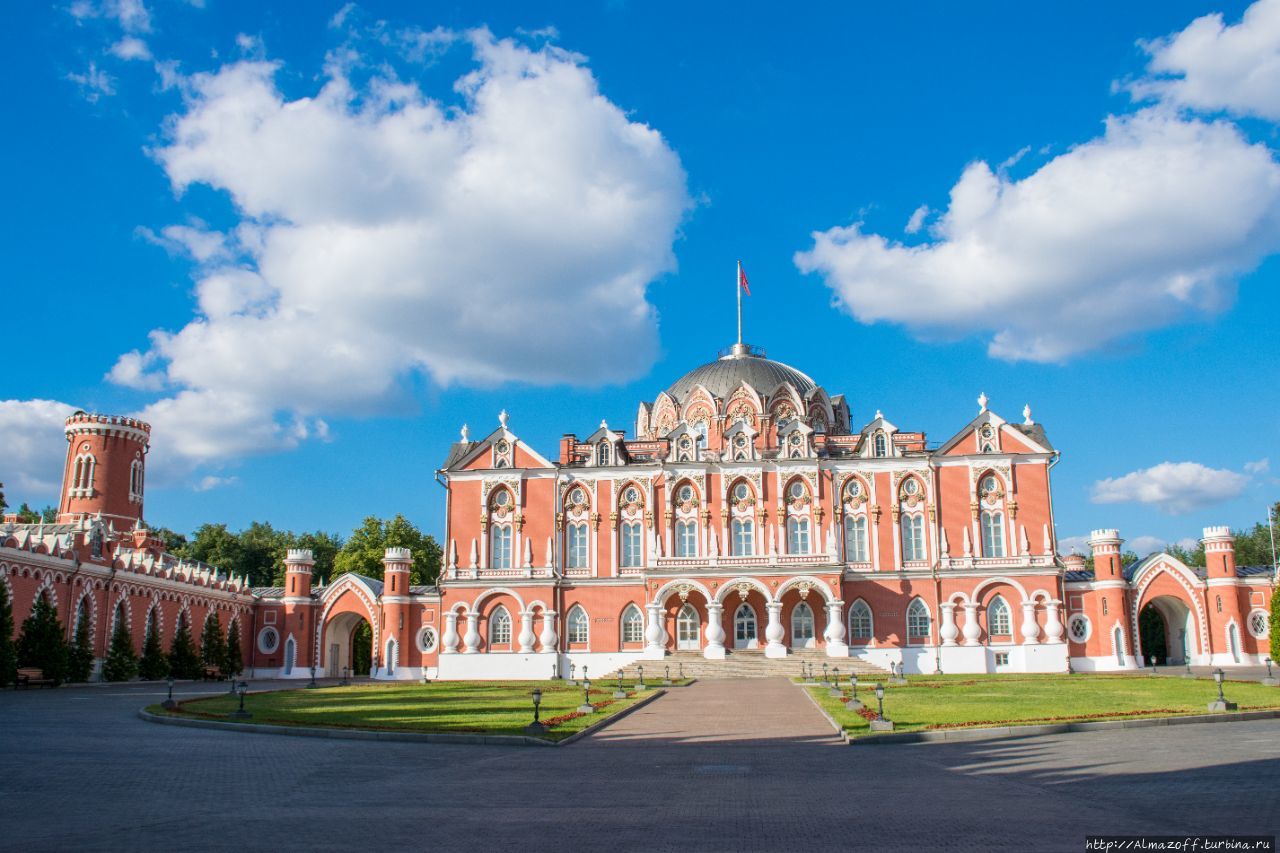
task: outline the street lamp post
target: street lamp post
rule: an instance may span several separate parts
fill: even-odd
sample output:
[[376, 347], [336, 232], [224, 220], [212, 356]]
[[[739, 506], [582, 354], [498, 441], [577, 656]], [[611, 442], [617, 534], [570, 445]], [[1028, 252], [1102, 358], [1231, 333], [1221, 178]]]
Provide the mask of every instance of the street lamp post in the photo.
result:
[[591, 683], [588, 679], [583, 679], [584, 696], [584, 700], [582, 705], [577, 709], [580, 713], [587, 714], [592, 714], [596, 711], [590, 702], [589, 694]]
[[858, 678], [855, 672], [850, 677], [850, 681], [852, 692], [852, 696], [847, 706], [853, 710], [860, 710], [863, 706], [857, 696]]
[[1275, 678], [1272, 673], [1272, 658], [1269, 656], [1264, 659], [1267, 667], [1267, 676], [1262, 680], [1261, 684], [1268, 686], [1276, 686], [1280, 685], [1280, 679]]
[[343, 675], [342, 681], [340, 682], [340, 686], [349, 686], [349, 675], [350, 667], [344, 666], [342, 671]]
[[828, 673], [828, 666], [826, 662], [823, 662], [822, 666], [823, 672], [823, 678], [821, 683], [825, 686], [829, 686]]
[[525, 727], [525, 733], [532, 735], [538, 735], [545, 734], [547, 730], [545, 724], [541, 723], [539, 710], [542, 697], [542, 693], [540, 689], [535, 687], [531, 694], [533, 703], [534, 717], [532, 722]]
[[672, 683], [670, 675], [670, 668], [667, 664], [664, 669], [664, 686], [671, 686]]
[[1223, 691], [1223, 683], [1225, 679], [1225, 672], [1220, 668], [1216, 668], [1213, 673], [1213, 678], [1216, 683], [1218, 692], [1218, 696], [1216, 700], [1208, 704], [1208, 710], [1215, 712], [1221, 712], [1234, 711], [1238, 709], [1237, 703], [1226, 700]]
[[874, 690], [878, 705], [878, 709], [876, 718], [870, 721], [870, 731], [877, 732], [893, 731], [894, 726], [893, 722], [885, 717], [883, 711], [883, 700], [885, 689], [882, 684], [876, 683]]
[[166, 680], [168, 691], [168, 696], [162, 703], [162, 707], [167, 710], [171, 710], [175, 708], [177, 704], [173, 698], [173, 690], [175, 679], [170, 675]]
[[1158, 675], [1157, 660], [1156, 656], [1152, 655], [1149, 658], [1150, 665], [1152, 670], [1150, 674], [1154, 676]]
[[645, 691], [647, 688], [644, 681], [644, 671], [642, 665], [637, 665], [638, 680], [637, 689], [639, 691]]
[[613, 698], [618, 699], [626, 698], [626, 693], [623, 684], [623, 672], [621, 668], [619, 668], [618, 673], [617, 687], [613, 695]]
[[246, 681], [240, 681], [237, 685], [237, 692], [239, 695], [239, 705], [238, 709], [230, 714], [231, 719], [248, 719], [252, 717], [251, 713], [246, 711], [244, 705], [245, 697], [248, 691], [248, 686]]
[[569, 684], [572, 686], [576, 686], [576, 664], [571, 662], [570, 665], [570, 673]]
[[839, 675], [840, 671], [838, 667], [833, 670], [834, 680], [831, 688], [829, 691], [829, 696], [836, 698], [843, 696], [839, 683]]
[[315, 676], [316, 668], [314, 660], [309, 667], [310, 673], [310, 681], [307, 687], [310, 688], [317, 688], [318, 686]]

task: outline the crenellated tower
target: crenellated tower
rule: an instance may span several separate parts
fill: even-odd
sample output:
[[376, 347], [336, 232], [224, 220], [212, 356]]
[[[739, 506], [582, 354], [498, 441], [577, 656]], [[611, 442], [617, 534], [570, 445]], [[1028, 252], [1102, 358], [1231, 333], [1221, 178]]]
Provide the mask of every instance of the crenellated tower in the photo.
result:
[[143, 517], [143, 507], [146, 457], [149, 449], [150, 425], [132, 418], [89, 413], [78, 411], [66, 419], [65, 432], [68, 444], [58, 518], [59, 522], [72, 522], [84, 517], [99, 515], [118, 529], [127, 529], [138, 525]]

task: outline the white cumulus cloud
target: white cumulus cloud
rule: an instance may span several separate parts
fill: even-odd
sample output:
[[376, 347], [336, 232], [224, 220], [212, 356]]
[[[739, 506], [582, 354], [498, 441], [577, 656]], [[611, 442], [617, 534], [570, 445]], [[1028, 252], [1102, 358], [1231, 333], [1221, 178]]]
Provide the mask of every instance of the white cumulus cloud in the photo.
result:
[[656, 316], [645, 295], [648, 284], [675, 267], [673, 242], [690, 201], [680, 160], [657, 131], [629, 117], [603, 95], [582, 58], [550, 45], [537, 50], [479, 31], [467, 34], [477, 67], [454, 84], [462, 105], [446, 106], [411, 83], [381, 72], [359, 87], [334, 63], [315, 94], [289, 101], [275, 84], [278, 62], [244, 60], [184, 80], [185, 108], [168, 122], [166, 141], [154, 152], [177, 191], [201, 183], [229, 193], [242, 219], [227, 250], [197, 227], [184, 232], [165, 228], [158, 239], [203, 259], [196, 285], [197, 313], [181, 330], [152, 332], [149, 350], [125, 354], [111, 375], [126, 384], [163, 383], [172, 393], [142, 412], [178, 455], [197, 462], [294, 445], [301, 435], [323, 434], [322, 417], [399, 408], [406, 376], [417, 371], [439, 384], [600, 383], [627, 379], [646, 371], [656, 353]]
[[1249, 478], [1244, 474], [1224, 469], [1213, 469], [1196, 462], [1165, 462], [1152, 467], [1132, 472], [1121, 477], [1099, 480], [1094, 484], [1092, 499], [1094, 503], [1138, 503], [1151, 505], [1164, 512], [1172, 514], [1184, 514], [1240, 496], [1249, 484]]
[[1218, 312], [1232, 302], [1236, 278], [1280, 246], [1280, 167], [1266, 146], [1249, 142], [1232, 122], [1191, 120], [1159, 107], [1108, 118], [1103, 135], [1057, 156], [1020, 181], [1009, 179], [982, 161], [969, 165], [951, 191], [949, 208], [930, 229], [931, 241], [911, 247], [865, 231], [861, 224], [815, 232], [813, 248], [796, 254], [795, 263], [805, 273], [820, 273], [847, 312], [863, 322], [900, 323], [923, 337], [957, 337], [976, 333], [988, 339], [988, 354], [1002, 359], [1059, 362], [1152, 329]]
[[1128, 541], [1125, 548], [1132, 551], [1141, 557], [1164, 550], [1167, 545], [1166, 540], [1158, 537], [1147, 535], [1140, 535]]
[[1259, 0], [1247, 8], [1240, 23], [1228, 25], [1220, 12], [1198, 18], [1180, 32], [1141, 44], [1150, 56], [1146, 75], [1128, 85], [1135, 97], [1156, 99], [1199, 111], [1225, 111], [1235, 115], [1259, 117], [1280, 122], [1280, 0]]
[[10, 506], [17, 506], [24, 501], [36, 506], [57, 504], [67, 445], [64, 432], [65, 420], [75, 409], [72, 405], [52, 400], [34, 399], [30, 400], [0, 400], [0, 447], [4, 448], [0, 468], [0, 479], [5, 485], [5, 497]]
[[151, 51], [143, 40], [133, 36], [125, 36], [111, 46], [109, 51], [116, 57], [126, 61], [135, 60], [150, 60], [152, 56]]

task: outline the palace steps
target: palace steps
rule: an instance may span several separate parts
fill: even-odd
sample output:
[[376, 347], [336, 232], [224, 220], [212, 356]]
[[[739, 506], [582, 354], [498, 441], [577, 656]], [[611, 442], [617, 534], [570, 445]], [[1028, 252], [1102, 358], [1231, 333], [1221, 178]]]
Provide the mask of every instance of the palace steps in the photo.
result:
[[[763, 650], [740, 650], [727, 650], [726, 658], [722, 660], [705, 659], [700, 652], [684, 651], [669, 653], [663, 661], [651, 660], [638, 662], [644, 667], [646, 681], [652, 683], [662, 681], [666, 667], [670, 666], [671, 677], [676, 678], [682, 670], [684, 676], [702, 679], [792, 677], [801, 675], [801, 666], [812, 666], [815, 677], [821, 679], [823, 663], [827, 665], [829, 672], [838, 666], [842, 679], [855, 672], [860, 679], [879, 680], [891, 677], [887, 670], [856, 658], [829, 658], [822, 649], [791, 650], [787, 658], [766, 658]], [[624, 676], [630, 678], [636, 675], [636, 664], [622, 668]], [[617, 670], [609, 675], [616, 678]]]

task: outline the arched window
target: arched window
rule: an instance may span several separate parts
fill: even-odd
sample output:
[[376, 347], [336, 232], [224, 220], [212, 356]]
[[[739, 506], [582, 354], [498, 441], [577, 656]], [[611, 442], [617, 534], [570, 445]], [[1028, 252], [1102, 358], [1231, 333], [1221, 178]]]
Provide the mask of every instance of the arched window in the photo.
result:
[[871, 608], [864, 600], [857, 600], [850, 610], [850, 634], [851, 642], [855, 645], [867, 645], [873, 637], [873, 620]]
[[130, 486], [130, 497], [140, 499], [143, 494], [143, 466], [141, 460], [136, 459], [131, 463]]
[[493, 611], [489, 621], [489, 646], [510, 645], [512, 638], [512, 619], [507, 609], [500, 605]]
[[680, 520], [675, 524], [675, 557], [697, 557], [697, 522], [693, 520]]
[[698, 451], [706, 447], [708, 435], [708, 423], [704, 420], [700, 420], [694, 422], [690, 427], [695, 434], [697, 447]]
[[988, 635], [1011, 636], [1011, 623], [1009, 607], [1003, 598], [997, 594], [990, 602], [987, 609]]
[[291, 674], [296, 661], [296, 644], [293, 637], [289, 636], [286, 641], [285, 646], [283, 675], [287, 676]]
[[787, 519], [786, 527], [787, 535], [787, 549], [789, 554], [800, 555], [810, 554], [809, 520], [805, 518], [792, 516]]
[[81, 453], [75, 460], [71, 491], [73, 496], [91, 496], [93, 491], [96, 460], [90, 453]]
[[586, 612], [579, 606], [575, 605], [569, 612], [566, 623], [566, 638], [568, 643], [586, 645], [589, 640], [589, 622]]
[[1122, 629], [1118, 626], [1114, 629], [1113, 636], [1113, 641], [1115, 649], [1116, 660], [1118, 665], [1123, 665], [1125, 656], [1124, 637]]
[[642, 565], [643, 556], [642, 537], [642, 524], [638, 521], [626, 522], [621, 525], [621, 567], [638, 567]]
[[921, 599], [917, 598], [912, 601], [907, 610], [907, 632], [909, 640], [929, 639], [931, 635], [930, 626], [930, 615], [927, 607]]
[[1005, 557], [1003, 512], [991, 510], [982, 510], [981, 515], [981, 522], [983, 555], [989, 557]]
[[878, 458], [883, 458], [887, 456], [887, 440], [884, 432], [876, 432], [873, 442], [874, 446], [874, 456]]
[[795, 608], [792, 613], [792, 648], [812, 648], [815, 644], [814, 613], [807, 603], [802, 601]]
[[924, 537], [923, 516], [918, 514], [901, 516], [903, 561], [922, 561], [926, 559]]
[[1235, 624], [1228, 625], [1228, 644], [1234, 663], [1239, 664], [1241, 661], [1240, 644], [1238, 628]]
[[598, 451], [597, 455], [598, 465], [603, 466], [607, 466], [611, 464], [611, 458], [610, 447], [607, 442], [601, 441], [598, 446]]
[[867, 529], [867, 521], [866, 516], [858, 516], [846, 515], [844, 522], [845, 548], [845, 560], [851, 562], [864, 562], [868, 560], [866, 535]]
[[511, 524], [493, 524], [491, 539], [491, 566], [496, 569], [510, 569], [512, 565], [512, 539], [513, 533]]
[[588, 545], [589, 539], [587, 522], [570, 523], [567, 527], [566, 540], [566, 568], [587, 568], [589, 564], [588, 559]]
[[754, 552], [754, 521], [749, 518], [735, 518], [731, 524], [732, 540], [732, 555], [737, 556], [752, 556]]
[[644, 639], [644, 618], [639, 608], [631, 603], [624, 611], [621, 622], [622, 626], [622, 643], [642, 643]]
[[384, 661], [386, 673], [389, 676], [394, 675], [398, 661], [398, 642], [393, 638], [387, 641]]

